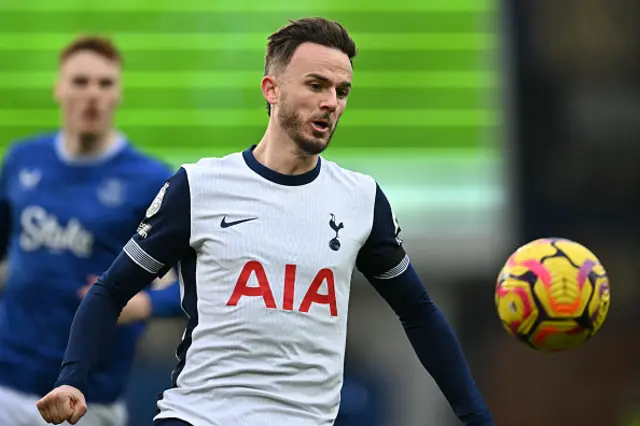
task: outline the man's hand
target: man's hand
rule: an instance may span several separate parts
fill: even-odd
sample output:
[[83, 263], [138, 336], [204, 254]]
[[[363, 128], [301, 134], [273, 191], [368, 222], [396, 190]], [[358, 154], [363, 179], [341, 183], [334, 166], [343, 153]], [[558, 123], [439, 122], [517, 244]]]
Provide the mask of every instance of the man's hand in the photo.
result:
[[37, 402], [37, 406], [43, 419], [48, 423], [57, 425], [67, 421], [72, 425], [76, 424], [87, 411], [87, 407], [84, 396], [80, 390], [68, 385], [64, 385], [56, 388], [50, 392], [44, 397]]

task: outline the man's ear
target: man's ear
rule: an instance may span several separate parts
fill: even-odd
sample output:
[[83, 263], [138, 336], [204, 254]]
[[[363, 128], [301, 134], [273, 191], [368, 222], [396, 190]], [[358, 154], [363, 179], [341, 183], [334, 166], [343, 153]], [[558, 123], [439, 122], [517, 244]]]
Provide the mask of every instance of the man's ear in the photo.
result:
[[272, 107], [277, 104], [278, 100], [278, 95], [279, 95], [277, 83], [275, 77], [267, 75], [268, 76], [264, 76], [261, 82], [261, 88], [263, 96], [268, 104], [269, 103]]

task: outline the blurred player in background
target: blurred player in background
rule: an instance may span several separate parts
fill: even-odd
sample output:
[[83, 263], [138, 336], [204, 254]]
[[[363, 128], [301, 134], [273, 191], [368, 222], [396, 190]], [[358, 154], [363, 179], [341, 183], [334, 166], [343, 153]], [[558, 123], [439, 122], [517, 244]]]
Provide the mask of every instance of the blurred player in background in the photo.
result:
[[[120, 100], [121, 55], [106, 38], [84, 37], [74, 41], [61, 53], [59, 75], [54, 95], [62, 110], [62, 128], [58, 133], [40, 135], [13, 144], [4, 158], [0, 179], [0, 258], [6, 258], [8, 268], [0, 312], [0, 425], [31, 426], [44, 424], [35, 404], [53, 386], [59, 373], [73, 317], [83, 297], [95, 280], [113, 261], [145, 215], [146, 208], [171, 173], [166, 166], [134, 149], [125, 138], [113, 128], [114, 112]], [[173, 284], [161, 289], [148, 290], [146, 281], [124, 310], [114, 336], [94, 336], [111, 342], [102, 349], [90, 379], [87, 400], [93, 410], [80, 424], [90, 426], [125, 426], [127, 410], [121, 400], [138, 340], [144, 328], [143, 320], [151, 316], [179, 315], [180, 311], [180, 286]]]
[[152, 204], [140, 229], [83, 301], [74, 319], [70, 341], [56, 389], [37, 403], [44, 419], [55, 424], [80, 418], [86, 410], [83, 394], [92, 392], [92, 384], [86, 381], [105, 341], [99, 338], [113, 328], [120, 310], [143, 287], [179, 260], [184, 289], [183, 303], [189, 320], [179, 351], [179, 363], [173, 375], [174, 386], [164, 392], [158, 403], [157, 426], [256, 426], [279, 425], [314, 426], [333, 424], [339, 407], [343, 373], [350, 279], [356, 266], [396, 312], [421, 362], [433, 377], [464, 425], [493, 426], [493, 419], [469, 371], [463, 352], [450, 326], [426, 292], [402, 246], [399, 227], [387, 199], [372, 177], [349, 171], [319, 156], [327, 147], [345, 108], [350, 91], [356, 46], [341, 24], [318, 18], [298, 20], [270, 36], [261, 88], [271, 114], [266, 133], [258, 145], [222, 158], [210, 158], [184, 166], [168, 180]]

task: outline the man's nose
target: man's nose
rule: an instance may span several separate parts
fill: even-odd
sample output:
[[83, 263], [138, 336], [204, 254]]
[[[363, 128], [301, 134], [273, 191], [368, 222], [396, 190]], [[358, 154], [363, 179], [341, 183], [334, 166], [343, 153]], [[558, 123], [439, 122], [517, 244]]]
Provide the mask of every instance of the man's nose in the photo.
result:
[[88, 97], [93, 98], [97, 98], [99, 95], [101, 90], [98, 84], [92, 83], [87, 86], [87, 88], [86, 93]]
[[323, 99], [320, 106], [323, 109], [331, 111], [335, 111], [337, 109], [338, 101], [336, 92], [334, 90], [326, 91], [326, 95]]

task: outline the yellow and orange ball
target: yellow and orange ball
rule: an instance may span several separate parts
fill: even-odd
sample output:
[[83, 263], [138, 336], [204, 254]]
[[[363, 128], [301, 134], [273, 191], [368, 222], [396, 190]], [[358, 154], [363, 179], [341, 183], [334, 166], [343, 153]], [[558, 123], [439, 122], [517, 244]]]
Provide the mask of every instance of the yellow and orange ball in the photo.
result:
[[577, 347], [597, 333], [605, 320], [608, 313], [610, 301], [610, 290], [606, 272], [597, 257], [589, 250], [578, 243], [565, 239], [548, 238], [535, 240], [521, 247], [512, 254], [500, 272], [496, 285], [495, 302], [499, 316], [505, 329], [512, 335], [535, 349], [546, 351], [559, 351]]

